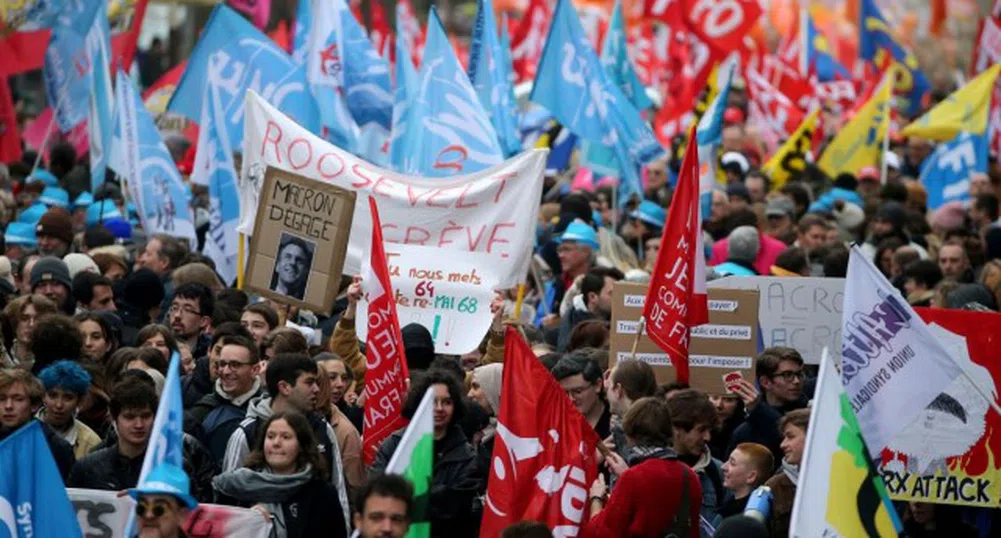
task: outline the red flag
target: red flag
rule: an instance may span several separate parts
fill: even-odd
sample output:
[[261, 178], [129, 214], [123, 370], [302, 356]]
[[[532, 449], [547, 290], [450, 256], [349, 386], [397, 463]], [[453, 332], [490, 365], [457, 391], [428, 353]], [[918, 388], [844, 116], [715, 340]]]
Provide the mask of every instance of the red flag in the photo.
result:
[[370, 3], [371, 27], [369, 33], [371, 39], [378, 53], [385, 58], [390, 58], [391, 44], [391, 32], [388, 23], [384, 7], [381, 1], [375, 1]]
[[288, 24], [285, 20], [280, 20], [272, 31], [268, 33], [268, 35], [276, 45], [284, 51], [291, 53], [292, 45], [291, 35], [289, 31]]
[[0, 56], [3, 60], [0, 71], [10, 76], [33, 70], [42, 68], [44, 61], [44, 54], [47, 47], [51, 32], [47, 29], [27, 32], [16, 32], [4, 37], [0, 37]]
[[366, 465], [371, 465], [383, 440], [406, 423], [401, 413], [409, 376], [404, 354], [403, 342], [390, 280], [379, 215], [375, 199], [369, 196], [373, 230], [369, 265], [364, 279], [368, 303], [364, 418], [363, 459]]
[[115, 21], [111, 29], [112, 51], [112, 61], [111, 72], [113, 77], [119, 66], [127, 72], [133, 61], [137, 47], [137, 42], [144, 18], [148, 0], [138, 0], [130, 2], [123, 2], [122, 12], [116, 13], [109, 13], [109, 19]]
[[398, 27], [402, 30], [396, 39], [404, 39], [407, 47], [411, 54], [413, 63], [418, 66], [420, 65], [423, 52], [423, 48], [426, 36], [426, 30], [422, 28], [419, 21], [416, 16], [410, 0], [398, 0], [396, 7], [396, 14], [398, 21]]
[[689, 141], [680, 171], [676, 190], [669, 209], [661, 241], [661, 247], [651, 277], [643, 312], [648, 335], [668, 356], [677, 373], [677, 380], [686, 384], [689, 380], [688, 348], [690, 328], [708, 322], [708, 314], [704, 252], [702, 242], [699, 196], [699, 168], [696, 136], [689, 136]]
[[519, 82], [534, 80], [538, 61], [541, 56], [552, 13], [546, 0], [532, 0], [511, 40], [511, 51], [513, 66]]
[[7, 80], [5, 76], [0, 82], [0, 163], [8, 163], [19, 161], [22, 155], [21, 142], [15, 109]]
[[270, 19], [271, 11], [271, 0], [229, 0], [229, 6], [248, 16], [255, 27], [263, 31], [266, 29]]
[[596, 446], [599, 441], [597, 435], [515, 329], [508, 327], [505, 337], [505, 353], [500, 408], [480, 536], [496, 538], [506, 526], [519, 521], [531, 520], [542, 522], [557, 536], [575, 536], [587, 511], [589, 488], [597, 475]]
[[693, 32], [715, 51], [723, 55], [743, 48], [743, 39], [754, 26], [763, 12], [758, 0], [729, 0], [725, 1], [715, 0], [645, 0], [645, 14], [649, 17], [662, 21], [670, 28], [681, 30], [683, 25]]
[[755, 114], [764, 124], [760, 126], [767, 130], [779, 140], [785, 140], [797, 129], [804, 118], [804, 114], [796, 104], [770, 84], [765, 78], [751, 68], [744, 72], [747, 83], [747, 92], [750, 99], [749, 105]]

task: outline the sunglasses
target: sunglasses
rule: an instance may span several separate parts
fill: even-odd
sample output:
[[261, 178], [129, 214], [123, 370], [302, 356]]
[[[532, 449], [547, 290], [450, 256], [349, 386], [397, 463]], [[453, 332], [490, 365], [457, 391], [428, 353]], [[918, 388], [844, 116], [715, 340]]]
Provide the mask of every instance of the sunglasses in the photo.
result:
[[161, 517], [168, 512], [173, 512], [173, 506], [169, 503], [165, 501], [156, 501], [151, 504], [141, 500], [136, 506], [135, 511], [136, 515], [140, 518], [146, 518], [148, 514], [153, 518], [157, 518]]

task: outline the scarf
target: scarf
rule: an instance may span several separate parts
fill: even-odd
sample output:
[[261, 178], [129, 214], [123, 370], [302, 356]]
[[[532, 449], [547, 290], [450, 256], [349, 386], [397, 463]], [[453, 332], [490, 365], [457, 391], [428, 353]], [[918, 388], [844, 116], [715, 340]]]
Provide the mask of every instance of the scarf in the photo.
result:
[[211, 482], [216, 491], [223, 495], [235, 498], [239, 501], [260, 504], [271, 513], [274, 523], [272, 535], [277, 538], [287, 538], [287, 532], [281, 505], [294, 495], [313, 478], [312, 465], [307, 465], [303, 470], [289, 475], [277, 475], [266, 468], [260, 471], [248, 468], [241, 468], [218, 475]]
[[781, 469], [788, 479], [792, 482], [794, 486], [798, 486], [799, 466], [790, 464], [784, 457], [781, 463]]
[[649, 459], [660, 459], [669, 460], [678, 458], [677, 454], [672, 448], [644, 445], [630, 447], [631, 449], [627, 462], [630, 467], [634, 466]]

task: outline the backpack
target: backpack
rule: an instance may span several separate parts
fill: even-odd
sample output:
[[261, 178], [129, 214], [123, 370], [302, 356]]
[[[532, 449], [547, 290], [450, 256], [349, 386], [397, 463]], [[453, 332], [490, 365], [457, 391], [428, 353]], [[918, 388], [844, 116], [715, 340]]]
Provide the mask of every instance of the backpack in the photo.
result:
[[[691, 530], [689, 518], [691, 509], [691, 502], [688, 496], [689, 492], [689, 481], [691, 477], [688, 473], [694, 473], [687, 465], [683, 465], [685, 473], [682, 482], [681, 495], [679, 505], [676, 511], [671, 524], [663, 538], [689, 538]], [[697, 474], [695, 477], [698, 480]]]
[[[208, 412], [202, 421], [202, 427], [204, 431], [204, 442], [213, 458], [217, 463], [223, 460], [228, 442], [232, 434], [239, 426], [246, 416], [246, 407], [238, 407], [229, 402], [225, 401]], [[252, 439], [248, 438], [248, 446]]]

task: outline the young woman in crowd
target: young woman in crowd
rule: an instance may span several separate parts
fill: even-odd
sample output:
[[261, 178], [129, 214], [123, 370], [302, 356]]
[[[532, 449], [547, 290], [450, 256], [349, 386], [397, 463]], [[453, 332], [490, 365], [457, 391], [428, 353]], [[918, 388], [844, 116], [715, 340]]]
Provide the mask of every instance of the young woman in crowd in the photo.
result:
[[44, 296], [35, 294], [19, 297], [8, 304], [3, 313], [4, 323], [4, 335], [9, 338], [13, 336], [10, 341], [5, 342], [12, 363], [4, 365], [9, 367], [18, 366], [30, 368], [34, 359], [31, 352], [32, 332], [38, 319], [44, 315], [58, 312], [57, 305]]
[[135, 347], [140, 348], [147, 347], [151, 347], [159, 350], [164, 358], [168, 363], [173, 352], [178, 351], [177, 342], [170, 329], [165, 326], [157, 324], [149, 324], [142, 328], [136, 336]]
[[336, 489], [329, 481], [329, 471], [317, 448], [317, 442], [307, 419], [297, 411], [282, 411], [274, 414], [264, 423], [253, 450], [246, 460], [244, 467], [218, 475], [212, 481], [218, 503], [236, 506], [253, 507], [270, 519], [274, 526], [273, 536], [280, 538], [347, 537], [346, 525]]
[[83, 357], [103, 365], [106, 360], [117, 348], [117, 343], [112, 336], [112, 330], [106, 319], [100, 314], [92, 312], [79, 313], [74, 317], [83, 341], [82, 353]]
[[[320, 394], [317, 399], [316, 410], [324, 416], [334, 429], [340, 451], [345, 477], [351, 489], [360, 488], [365, 480], [367, 473], [362, 457], [362, 448], [361, 435], [353, 423], [342, 410], [341, 406], [344, 405], [344, 392], [349, 383], [347, 377], [350, 371], [341, 359], [328, 351], [316, 355], [314, 359], [318, 364], [318, 383], [320, 387]], [[361, 412], [360, 408], [354, 408]]]

